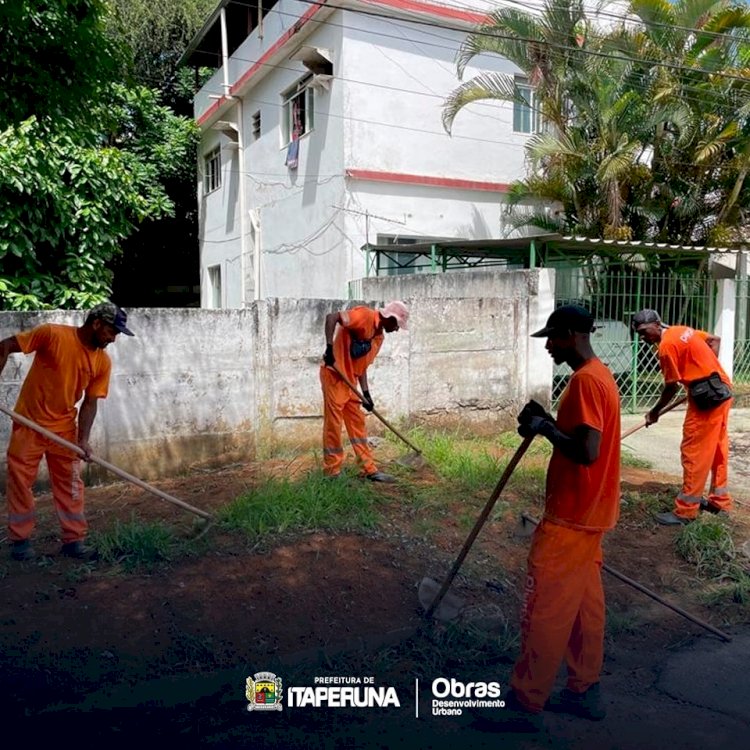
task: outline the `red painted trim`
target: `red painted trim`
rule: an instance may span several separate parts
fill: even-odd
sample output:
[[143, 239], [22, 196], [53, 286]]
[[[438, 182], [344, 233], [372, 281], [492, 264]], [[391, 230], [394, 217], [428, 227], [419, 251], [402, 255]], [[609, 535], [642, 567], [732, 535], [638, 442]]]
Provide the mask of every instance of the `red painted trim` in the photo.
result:
[[227, 101], [226, 97], [223, 96], [219, 99], [214, 101], [204, 113], [198, 117], [197, 122], [199, 126], [203, 125], [206, 121], [210, 119], [217, 110]]
[[[326, 5], [313, 5], [283, 34], [279, 37], [273, 45], [247, 70], [240, 77], [231, 87], [230, 92], [233, 95], [269, 61], [274, 55], [316, 15], [324, 9]], [[196, 119], [199, 126], [205, 124], [227, 100], [225, 96], [214, 103]]]
[[484, 23], [487, 19], [487, 14], [451, 8], [427, 2], [422, 2], [419, 0], [362, 0], [363, 4], [381, 5], [407, 11], [422, 13], [442, 18], [446, 18], [468, 22], [474, 24]]
[[346, 169], [346, 176], [355, 180], [374, 182], [382, 182], [452, 188], [459, 190], [466, 190], [499, 192], [503, 193], [509, 191], [510, 185], [505, 183], [469, 180], [456, 178], [436, 177], [401, 173], [354, 169]]
[[[429, 15], [463, 21], [473, 24], [479, 24], [485, 22], [487, 18], [486, 14], [450, 8], [419, 0], [361, 0], [363, 5], [379, 5], [406, 11], [423, 13]], [[231, 86], [230, 92], [233, 96], [244, 85], [295, 35], [316, 15], [328, 6], [322, 5], [312, 5], [285, 33], [281, 35], [273, 45]], [[225, 96], [211, 104], [197, 119], [198, 126], [202, 126], [217, 112], [222, 105], [228, 101]]]
[[241, 87], [267, 62], [269, 58], [276, 54], [279, 50], [288, 40], [299, 32], [313, 17], [324, 9], [325, 5], [313, 5], [284, 33], [277, 40], [261, 57], [257, 62], [253, 65], [232, 85], [231, 92], [234, 94]]

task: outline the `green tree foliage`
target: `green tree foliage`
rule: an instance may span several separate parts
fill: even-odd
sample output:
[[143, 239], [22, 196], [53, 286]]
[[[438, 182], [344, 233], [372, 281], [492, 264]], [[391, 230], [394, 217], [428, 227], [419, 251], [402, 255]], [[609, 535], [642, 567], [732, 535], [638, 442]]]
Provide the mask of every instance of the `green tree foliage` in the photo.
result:
[[[511, 187], [515, 222], [579, 235], [698, 244], [722, 244], [736, 239], [750, 202], [745, 183], [750, 165], [750, 48], [749, 44], [750, 12], [745, 4], [711, 0], [632, 0], [629, 22], [605, 30], [596, 27], [580, 0], [548, 0], [540, 14], [505, 9], [494, 12], [464, 43], [458, 55], [459, 75], [479, 53], [495, 53], [514, 61], [534, 87], [542, 128], [527, 141], [528, 176]], [[447, 99], [443, 119], [448, 131], [463, 107], [482, 98], [525, 103], [512, 74], [483, 73], [459, 86]], [[535, 211], [540, 203], [554, 208], [552, 213]]]
[[0, 116], [0, 129], [28, 118], [62, 117], [78, 122], [85, 120], [88, 101], [95, 99], [118, 74], [124, 61], [121, 47], [105, 33], [107, 10], [104, 0], [0, 0]]
[[138, 223], [170, 215], [173, 205], [163, 186], [164, 181], [183, 172], [195, 145], [195, 126], [189, 121], [176, 117], [158, 103], [157, 95], [150, 90], [112, 87], [109, 101], [94, 113], [101, 124], [96, 130], [100, 143], [91, 144], [80, 138], [72, 123], [56, 120], [53, 125], [31, 118], [0, 133], [0, 299], [5, 308], [87, 307], [110, 293], [112, 276], [108, 265], [119, 254], [122, 242]]
[[0, 7], [13, 39], [22, 40], [20, 57], [6, 45], [0, 45], [0, 92], [7, 106], [0, 119], [0, 308], [86, 307], [111, 293], [113, 264], [120, 254], [125, 240], [138, 226], [170, 215], [175, 207], [167, 186], [192, 177], [197, 136], [196, 125], [161, 104], [158, 91], [113, 82], [113, 74], [121, 75], [127, 52], [106, 30], [106, 6], [99, 0], [21, 0], [13, 2], [0, 1]]
[[[198, 285], [198, 228], [195, 166], [197, 145], [182, 161], [182, 173], [172, 175], [163, 184], [175, 207], [173, 215], [142, 223], [123, 244], [123, 254], [113, 259], [111, 266], [115, 272], [113, 288], [117, 300], [131, 306], [153, 306], [197, 303], [197, 297], [191, 290]], [[177, 62], [191, 40], [217, 5], [217, 0], [161, 0], [157, 3], [146, 0], [110, 0], [113, 10], [109, 20], [110, 33], [125, 44], [130, 51], [132, 63], [127, 72], [130, 79], [143, 86], [158, 88], [164, 101], [175, 112], [190, 118], [193, 113], [192, 97], [195, 89], [194, 71], [186, 68], [175, 70]], [[180, 294], [166, 294], [167, 287], [184, 289]], [[213, 71], [200, 71], [204, 80]]]
[[157, 3], [152, 0], [109, 0], [113, 9], [109, 22], [111, 32], [125, 43], [132, 53], [132, 73], [135, 80], [143, 85], [171, 91], [177, 62], [191, 40], [217, 5], [217, 0], [161, 0]]

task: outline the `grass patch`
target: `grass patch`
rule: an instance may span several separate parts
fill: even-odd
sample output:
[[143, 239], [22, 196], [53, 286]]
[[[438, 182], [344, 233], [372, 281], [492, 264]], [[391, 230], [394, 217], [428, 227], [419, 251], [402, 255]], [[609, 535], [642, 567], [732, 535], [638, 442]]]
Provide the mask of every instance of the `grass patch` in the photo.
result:
[[720, 517], [704, 514], [682, 529], [675, 542], [677, 552], [689, 562], [694, 564], [699, 575], [714, 582], [702, 597], [708, 604], [715, 605], [731, 604], [743, 606], [750, 604], [750, 575], [747, 567], [747, 563], [737, 551], [732, 538], [729, 523]]
[[653, 524], [653, 514], [663, 511], [673, 504], [674, 494], [670, 489], [662, 493], [644, 492], [629, 490], [625, 490], [621, 496], [621, 511], [629, 516], [636, 514], [642, 514], [646, 516], [649, 524]]
[[448, 433], [440, 433], [432, 436], [424, 442], [424, 453], [427, 459], [443, 478], [447, 479], [455, 486], [467, 491], [482, 490], [496, 482], [502, 471], [502, 461], [489, 453], [487, 449], [478, 441], [469, 441]]
[[322, 473], [316, 472], [296, 481], [271, 477], [251, 491], [241, 496], [224, 508], [219, 514], [222, 521], [228, 528], [240, 531], [252, 537], [289, 531], [306, 531], [316, 529], [351, 530], [374, 527], [379, 516], [374, 506], [380, 497], [369, 483], [344, 475], [338, 480], [326, 479]]
[[[527, 456], [547, 457], [551, 456], [553, 448], [550, 442], [546, 439], [542, 437], [536, 437], [527, 450]], [[520, 446], [523, 440], [517, 432], [513, 431], [509, 431], [499, 434], [497, 440], [497, 445], [511, 451], [517, 450]]]
[[119, 564], [127, 573], [139, 570], [151, 570], [172, 559], [177, 553], [178, 544], [172, 529], [160, 522], [144, 523], [133, 519], [128, 522], [116, 521], [112, 529], [93, 533], [91, 541], [93, 546], [99, 551], [100, 559], [106, 563]]
[[632, 468], [645, 469], [652, 469], [652, 463], [624, 449], [621, 452], [621, 465]]
[[721, 517], [704, 514], [691, 523], [684, 526], [677, 537], [675, 543], [677, 552], [686, 560], [695, 565], [699, 575], [710, 578], [717, 578], [731, 571], [736, 565], [737, 554], [728, 524]]
[[750, 575], [736, 567], [723, 581], [719, 582], [709, 590], [703, 598], [707, 604], [714, 605], [719, 605], [727, 603], [738, 604], [744, 606], [750, 604]]
[[605, 632], [608, 639], [612, 640], [622, 635], [638, 633], [643, 625], [630, 610], [623, 610], [617, 609], [607, 606], [606, 611]]

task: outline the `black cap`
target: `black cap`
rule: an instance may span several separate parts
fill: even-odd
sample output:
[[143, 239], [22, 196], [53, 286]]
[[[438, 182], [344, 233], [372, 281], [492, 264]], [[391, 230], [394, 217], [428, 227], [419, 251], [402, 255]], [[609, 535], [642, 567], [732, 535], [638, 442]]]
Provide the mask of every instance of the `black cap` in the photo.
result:
[[572, 332], [590, 333], [594, 331], [594, 319], [592, 315], [586, 308], [576, 305], [567, 305], [557, 308], [549, 317], [545, 327], [531, 334], [532, 337], [550, 337], [553, 333]]
[[113, 326], [119, 332], [129, 336], [134, 336], [133, 332], [127, 327], [127, 313], [112, 302], [108, 301], [99, 304], [90, 311], [90, 317], [101, 319]]
[[644, 309], [633, 315], [631, 322], [631, 327], [633, 330], [637, 330], [639, 326], [647, 324], [656, 323], [662, 326], [662, 322], [659, 314], [655, 310], [649, 309]]

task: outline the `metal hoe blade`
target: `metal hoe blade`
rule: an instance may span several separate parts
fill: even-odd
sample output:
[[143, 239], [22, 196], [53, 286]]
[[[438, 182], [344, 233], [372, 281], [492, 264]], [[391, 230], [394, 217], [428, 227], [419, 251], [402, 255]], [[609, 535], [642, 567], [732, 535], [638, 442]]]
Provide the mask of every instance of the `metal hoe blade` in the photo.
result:
[[[456, 595], [449, 592], [444, 595], [439, 604], [434, 611], [432, 616], [437, 620], [446, 621], [451, 621], [457, 618], [465, 605], [465, 601]], [[429, 610], [435, 600], [441, 589], [442, 585], [433, 579], [427, 577], [423, 578], [418, 587], [418, 598], [421, 605], [425, 611]]]

